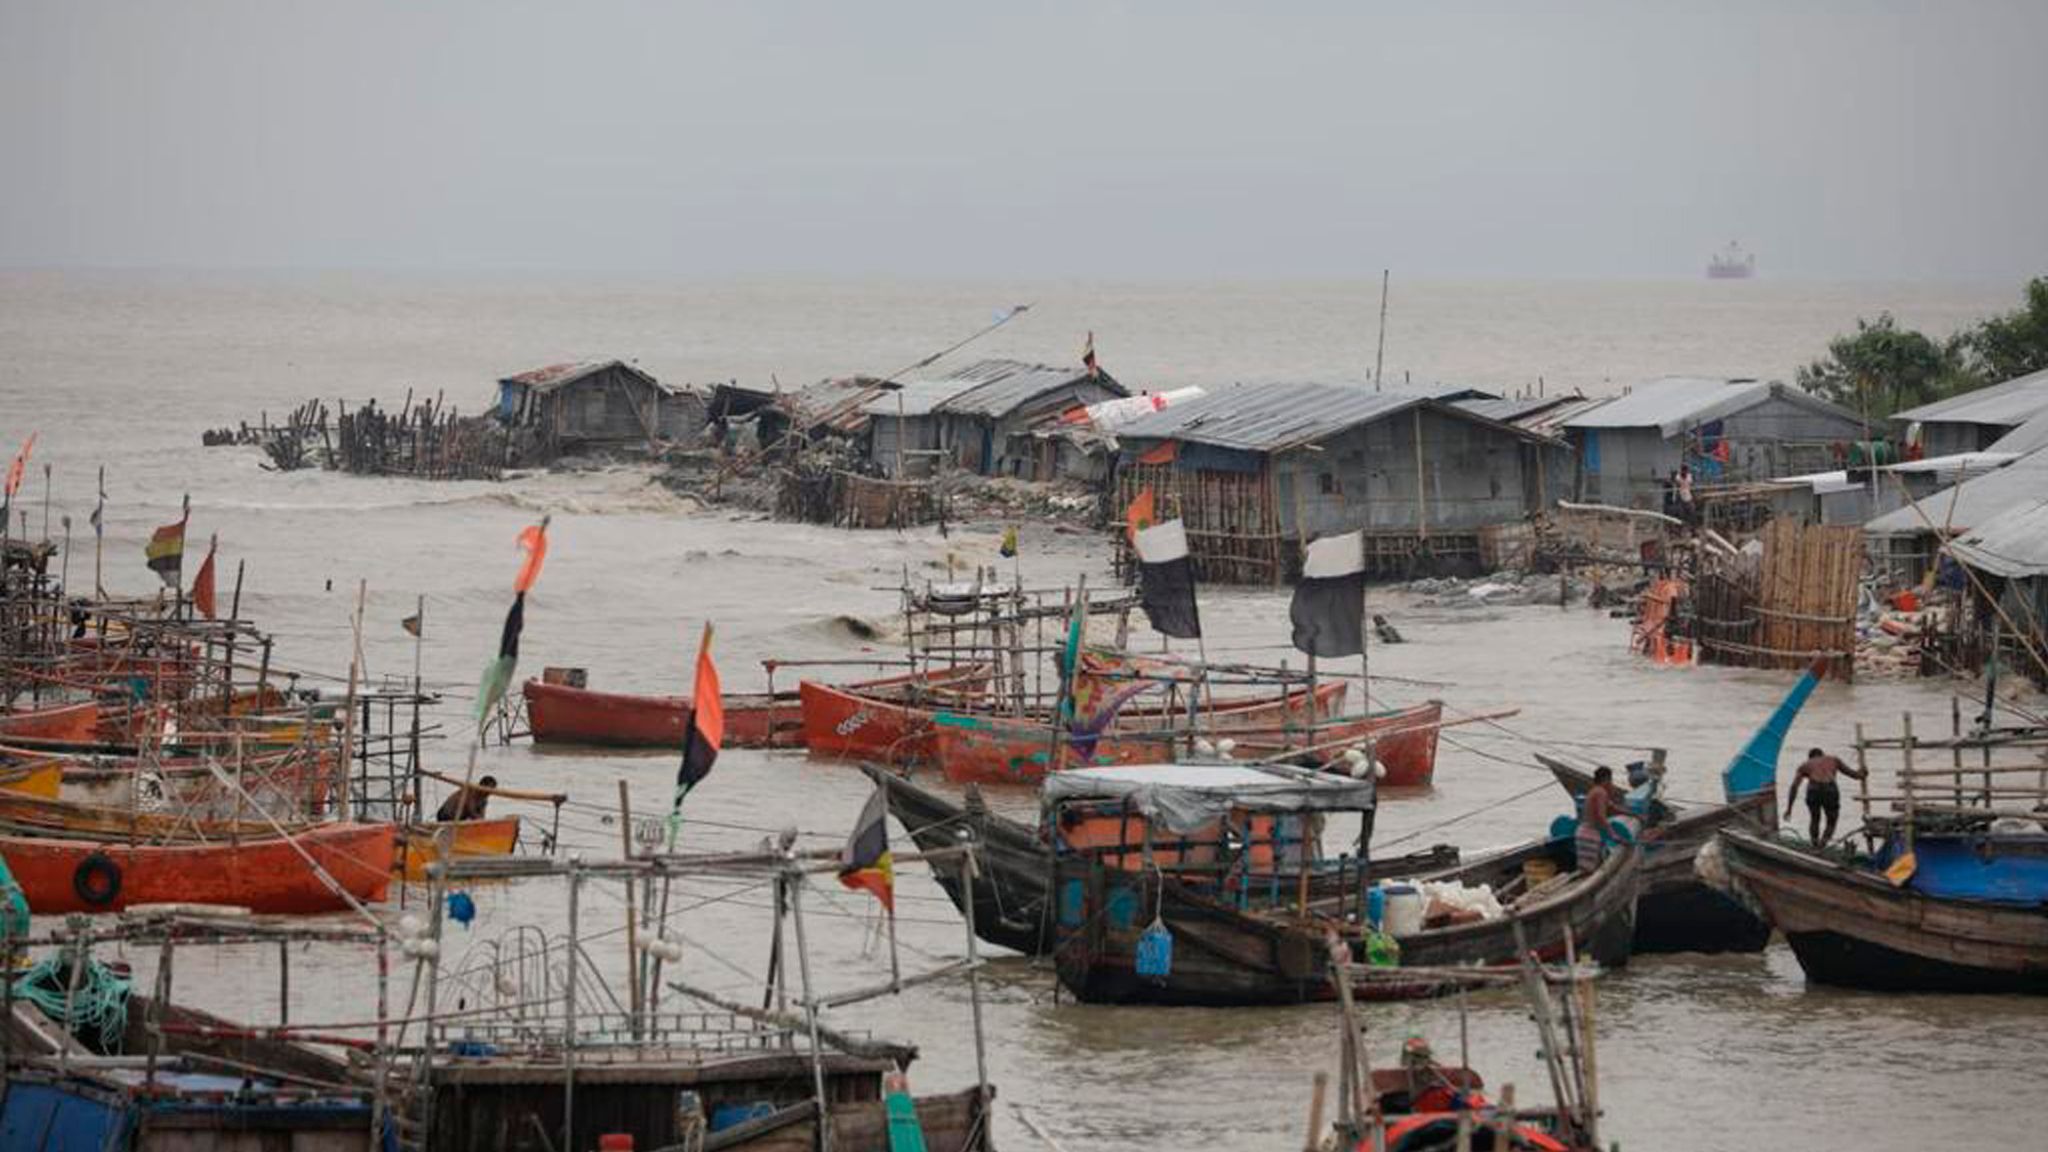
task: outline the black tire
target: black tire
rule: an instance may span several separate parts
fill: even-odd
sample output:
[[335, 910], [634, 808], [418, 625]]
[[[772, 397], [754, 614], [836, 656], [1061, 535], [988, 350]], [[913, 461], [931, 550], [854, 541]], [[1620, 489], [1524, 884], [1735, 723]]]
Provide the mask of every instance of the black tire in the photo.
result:
[[95, 851], [84, 858], [74, 872], [73, 881], [74, 893], [88, 906], [100, 907], [113, 903], [119, 896], [122, 886], [122, 873], [118, 864], [107, 854]]

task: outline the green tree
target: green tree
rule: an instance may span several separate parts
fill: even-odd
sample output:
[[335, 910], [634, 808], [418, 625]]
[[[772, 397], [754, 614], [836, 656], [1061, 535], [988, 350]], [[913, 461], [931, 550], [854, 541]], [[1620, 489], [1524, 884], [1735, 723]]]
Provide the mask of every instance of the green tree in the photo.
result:
[[1915, 330], [1901, 329], [1888, 311], [1873, 321], [1858, 319], [1856, 332], [1831, 340], [1827, 357], [1797, 370], [1796, 382], [1805, 391], [1855, 412], [1867, 412], [1873, 422], [1882, 421], [1894, 413], [1962, 391], [1978, 383], [1963, 367], [1963, 338], [1940, 343]]
[[1962, 338], [1974, 373], [1988, 383], [2002, 382], [2048, 368], [2048, 276], [2031, 279], [2025, 290], [2022, 306], [2014, 311], [1985, 321]]

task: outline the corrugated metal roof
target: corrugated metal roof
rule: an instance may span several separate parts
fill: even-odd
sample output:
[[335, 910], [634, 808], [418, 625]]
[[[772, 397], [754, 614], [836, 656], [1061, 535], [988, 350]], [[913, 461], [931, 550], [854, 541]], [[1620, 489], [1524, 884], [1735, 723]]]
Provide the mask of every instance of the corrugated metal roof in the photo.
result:
[[956, 380], [925, 380], [904, 382], [899, 388], [889, 388], [863, 405], [861, 410], [869, 415], [894, 416], [899, 414], [910, 417], [931, 415], [943, 402], [979, 386], [974, 381]]
[[869, 417], [864, 406], [888, 394], [879, 379], [856, 376], [827, 379], [778, 397], [776, 405], [789, 414], [799, 427], [826, 427], [842, 432], [855, 432], [865, 425]]
[[1455, 407], [1504, 423], [1519, 423], [1531, 417], [1583, 398], [1568, 393], [1552, 396], [1506, 398], [1483, 398], [1461, 399], [1452, 402]]
[[1696, 424], [1722, 417], [1769, 396], [1773, 385], [1753, 379], [1667, 376], [1636, 385], [1628, 392], [1587, 408], [1564, 422], [1567, 428], [1610, 428], [1655, 427], [1667, 437]]
[[1975, 568], [2008, 578], [2048, 576], [2048, 494], [2018, 505], [1986, 521], [1980, 526], [1952, 542], [1951, 547], [1958, 559]]
[[2048, 410], [2044, 410], [2002, 436], [1985, 450], [1992, 452], [2007, 452], [2020, 454], [2048, 445]]
[[1894, 414], [1893, 420], [1908, 421], [1976, 424], [2009, 427], [2018, 426], [2038, 414], [2048, 411], [2048, 369], [1979, 389]]
[[1969, 530], [2017, 506], [2040, 498], [2048, 489], [2048, 448], [2035, 450], [1994, 471], [1972, 477], [1959, 484], [1944, 488], [1866, 523], [1866, 532], [1879, 535], [1913, 535], [1944, 526], [1951, 530]]
[[1292, 382], [1244, 385], [1218, 390], [1138, 419], [1118, 429], [1120, 439], [1171, 439], [1254, 452], [1277, 452], [1315, 442], [1360, 425], [1423, 405], [1519, 436], [1534, 439], [1533, 434], [1424, 397], [1392, 392], [1375, 392], [1360, 386]]
[[[1128, 395], [1126, 390], [1105, 372], [1091, 378], [1085, 368], [1048, 366], [1011, 360], [993, 359], [975, 362], [933, 377], [912, 377], [903, 383], [903, 414], [917, 417], [938, 411], [959, 415], [978, 415], [1001, 419], [1042, 395], [1083, 382], [1098, 384], [1115, 395]], [[863, 410], [874, 415], [894, 415], [898, 410], [895, 395], [883, 395], [869, 402]]]
[[583, 361], [563, 363], [541, 367], [501, 379], [501, 383], [524, 385], [536, 391], [547, 391], [559, 388], [615, 366], [623, 368], [654, 383], [653, 378], [644, 372], [617, 359], [598, 361]]

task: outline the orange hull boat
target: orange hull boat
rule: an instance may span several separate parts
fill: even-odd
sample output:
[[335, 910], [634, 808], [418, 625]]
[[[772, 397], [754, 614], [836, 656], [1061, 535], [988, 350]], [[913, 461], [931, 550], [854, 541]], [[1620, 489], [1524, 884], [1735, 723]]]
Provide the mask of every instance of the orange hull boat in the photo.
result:
[[1305, 754], [1326, 768], [1339, 769], [1346, 749], [1370, 742], [1376, 762], [1385, 770], [1380, 786], [1390, 788], [1422, 788], [1431, 787], [1442, 720], [1442, 702], [1432, 701], [1413, 707], [1326, 722], [1310, 733], [1299, 733], [1283, 738], [1278, 733], [1247, 733], [1238, 737], [1234, 754], [1240, 758], [1262, 758], [1282, 756], [1289, 747], [1319, 749]]
[[[691, 703], [687, 696], [651, 696], [600, 692], [528, 679], [523, 686], [530, 729], [535, 741], [626, 747], [681, 748]], [[724, 747], [803, 747], [804, 733], [800, 692], [730, 696], [725, 699]], [[902, 700], [917, 688], [979, 689], [988, 678], [986, 665], [966, 665], [934, 671], [901, 675], [846, 685], [844, 690], [884, 699]]]
[[440, 837], [444, 830], [453, 829], [449, 855], [456, 858], [508, 856], [515, 850], [520, 830], [519, 817], [503, 817], [446, 823], [438, 822], [415, 825], [405, 829], [402, 835], [401, 869], [404, 880], [416, 882], [428, 880], [427, 866], [444, 858], [440, 848]]
[[361, 902], [381, 902], [391, 881], [395, 855], [395, 825], [330, 824], [296, 833], [297, 847], [282, 838], [196, 844], [134, 844], [86, 839], [0, 835], [0, 849], [34, 913], [111, 912], [142, 904], [179, 903], [236, 906], [267, 914], [310, 914], [345, 910], [349, 906], [307, 862], [308, 855], [340, 888]]
[[75, 742], [89, 742], [95, 738], [99, 715], [98, 704], [92, 700], [18, 711], [0, 711], [0, 740], [12, 739]]

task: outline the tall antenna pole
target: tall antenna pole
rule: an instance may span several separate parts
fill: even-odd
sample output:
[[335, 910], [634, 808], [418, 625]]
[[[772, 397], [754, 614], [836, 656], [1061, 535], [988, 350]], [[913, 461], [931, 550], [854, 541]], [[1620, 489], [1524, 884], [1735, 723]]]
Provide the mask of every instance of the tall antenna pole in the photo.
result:
[[1381, 378], [1384, 358], [1385, 338], [1390, 270], [1383, 268], [1382, 291], [1379, 320], [1378, 344], [1373, 381], [1376, 392], [1381, 390]]

